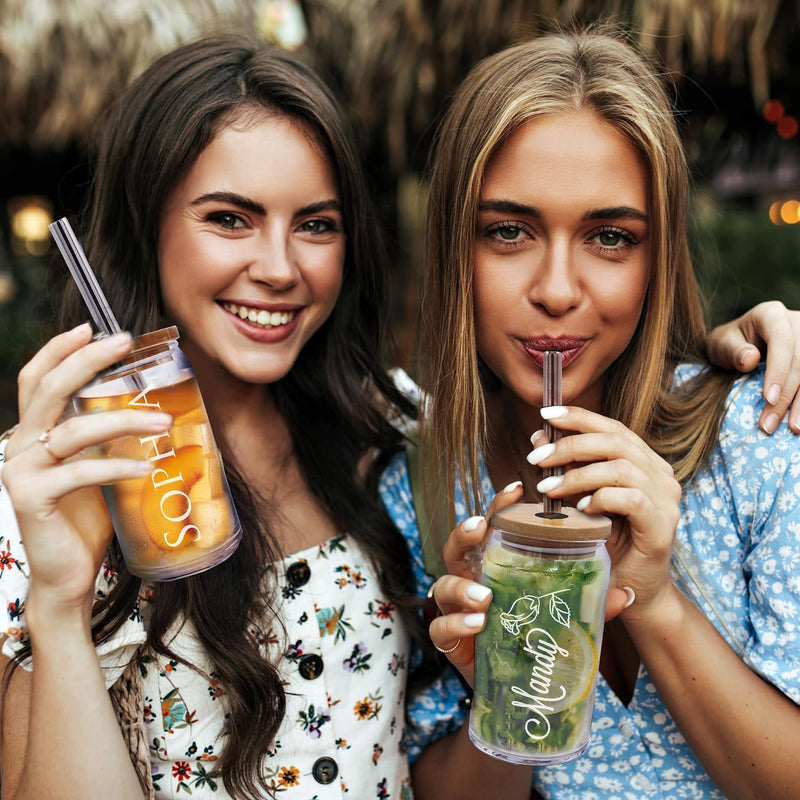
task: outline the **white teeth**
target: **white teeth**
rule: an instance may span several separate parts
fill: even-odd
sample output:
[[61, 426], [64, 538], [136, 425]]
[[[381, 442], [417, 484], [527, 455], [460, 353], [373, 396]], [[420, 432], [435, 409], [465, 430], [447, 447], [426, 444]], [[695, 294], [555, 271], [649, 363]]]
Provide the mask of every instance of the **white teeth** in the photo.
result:
[[270, 312], [266, 310], [250, 308], [231, 303], [224, 303], [224, 308], [231, 313], [241, 318], [261, 327], [269, 328], [288, 324], [295, 317], [295, 312]]

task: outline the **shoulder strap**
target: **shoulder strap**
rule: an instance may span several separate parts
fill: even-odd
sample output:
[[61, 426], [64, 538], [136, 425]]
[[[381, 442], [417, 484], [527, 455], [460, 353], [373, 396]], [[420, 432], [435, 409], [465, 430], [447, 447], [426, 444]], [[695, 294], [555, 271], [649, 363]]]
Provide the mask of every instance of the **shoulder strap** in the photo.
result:
[[429, 508], [426, 500], [429, 496], [423, 480], [419, 449], [419, 432], [415, 431], [409, 434], [406, 450], [411, 490], [416, 513], [420, 540], [426, 570], [432, 577], [437, 578], [446, 573], [441, 549], [449, 533], [446, 495], [437, 489], [433, 506]]

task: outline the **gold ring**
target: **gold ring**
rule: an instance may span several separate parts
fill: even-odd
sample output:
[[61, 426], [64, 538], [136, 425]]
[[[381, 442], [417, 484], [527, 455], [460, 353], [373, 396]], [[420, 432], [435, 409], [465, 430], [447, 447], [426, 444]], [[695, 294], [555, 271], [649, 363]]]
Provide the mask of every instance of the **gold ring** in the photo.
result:
[[51, 451], [49, 446], [50, 436], [51, 429], [47, 429], [38, 436], [37, 440], [42, 444], [44, 448], [47, 452], [50, 457], [57, 461], [59, 460]]
[[445, 649], [440, 647], [434, 643], [434, 648], [439, 652], [446, 655], [453, 653], [460, 645], [462, 641], [461, 637], [459, 637], [456, 642], [451, 648]]

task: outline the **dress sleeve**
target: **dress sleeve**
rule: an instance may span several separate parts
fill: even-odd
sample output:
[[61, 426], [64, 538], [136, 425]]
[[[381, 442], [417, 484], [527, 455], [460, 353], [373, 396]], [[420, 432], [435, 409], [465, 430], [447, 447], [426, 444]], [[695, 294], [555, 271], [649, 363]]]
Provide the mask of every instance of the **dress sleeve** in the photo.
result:
[[[25, 605], [29, 582], [29, 572], [25, 552], [11, 499], [2, 481], [2, 471], [4, 462], [5, 442], [0, 442], [0, 636], [3, 640], [2, 651], [7, 658], [14, 658], [28, 641], [28, 635], [25, 624]], [[97, 647], [97, 653], [107, 686], [113, 685], [146, 637], [144, 627], [137, 612], [119, 628], [113, 637]], [[115, 574], [108, 564], [103, 564], [96, 582], [96, 593], [99, 598], [109, 592], [115, 580]], [[26, 669], [32, 669], [31, 659], [27, 658], [21, 665]]]
[[[409, 699], [408, 714], [410, 725], [405, 738], [409, 759], [412, 764], [426, 746], [460, 728], [466, 718], [465, 691], [453, 668], [448, 665], [439, 677]], [[393, 522], [403, 535], [410, 551], [418, 596], [424, 597], [433, 581], [432, 577], [426, 572], [410, 485], [406, 455], [402, 452], [395, 455], [382, 476], [379, 488], [381, 499]], [[412, 645], [410, 665], [412, 669], [420, 663], [420, 653], [417, 645]]]
[[748, 533], [744, 556], [744, 567], [750, 628], [745, 646], [748, 659], [757, 671], [796, 703], [800, 704], [800, 446], [784, 422], [772, 436], [763, 435], [756, 424], [764, 401], [761, 396], [763, 370], [758, 375], [744, 379], [734, 389], [720, 437], [721, 448], [738, 529]]

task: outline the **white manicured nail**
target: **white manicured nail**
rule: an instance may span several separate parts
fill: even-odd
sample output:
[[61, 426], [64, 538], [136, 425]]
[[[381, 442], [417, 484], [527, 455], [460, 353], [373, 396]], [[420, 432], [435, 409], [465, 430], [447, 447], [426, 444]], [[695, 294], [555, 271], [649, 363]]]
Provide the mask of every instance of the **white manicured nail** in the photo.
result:
[[464, 625], [469, 628], [482, 628], [485, 623], [485, 613], [472, 613], [464, 616], [463, 621]]
[[522, 485], [522, 481], [518, 480], [513, 482], [509, 484], [503, 489], [503, 493], [511, 493]]
[[467, 586], [466, 592], [467, 596], [471, 599], [478, 602], [484, 602], [491, 594], [491, 588], [478, 584], [473, 583]]
[[555, 449], [555, 445], [551, 443], [534, 449], [526, 457], [526, 459], [530, 464], [535, 465], [552, 455]]
[[591, 500], [591, 495], [581, 498], [576, 504], [576, 508], [581, 511], [582, 511], [590, 504]]
[[471, 531], [476, 529], [481, 521], [484, 519], [482, 516], [474, 516], [469, 518], [464, 522], [462, 526], [463, 530], [467, 531]]
[[544, 479], [537, 484], [537, 490], [541, 493], [546, 493], [560, 486], [563, 482], [563, 476], [559, 475], [554, 475]]
[[622, 587], [628, 598], [623, 608], [627, 608], [631, 606], [635, 602], [636, 596], [634, 590], [630, 587], [626, 586]]
[[559, 418], [566, 416], [568, 412], [567, 408], [563, 406], [550, 406], [541, 409], [540, 414], [543, 419], [548, 420]]
[[531, 445], [536, 446], [536, 441], [541, 437], [545, 435], [545, 431], [540, 429], [532, 434], [530, 437], [530, 441]]

